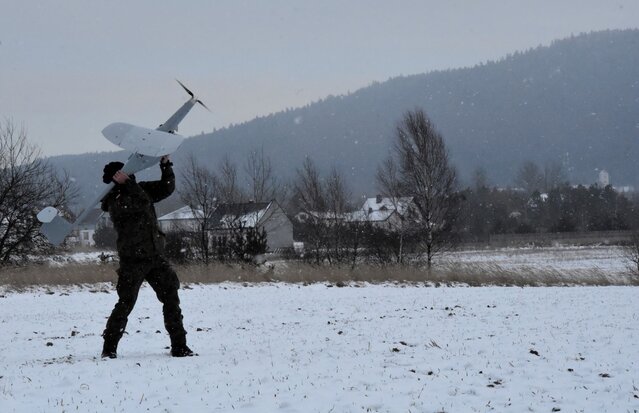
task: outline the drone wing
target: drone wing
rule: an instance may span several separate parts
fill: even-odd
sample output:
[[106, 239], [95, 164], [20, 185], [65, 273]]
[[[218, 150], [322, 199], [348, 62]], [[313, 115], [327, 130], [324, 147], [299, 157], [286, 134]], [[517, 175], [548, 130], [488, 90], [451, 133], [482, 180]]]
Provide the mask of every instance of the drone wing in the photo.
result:
[[118, 146], [129, 151], [149, 156], [163, 156], [174, 152], [184, 140], [182, 136], [172, 133], [150, 129], [120, 122], [118, 123], [113, 123], [104, 128], [102, 132], [106, 139]]

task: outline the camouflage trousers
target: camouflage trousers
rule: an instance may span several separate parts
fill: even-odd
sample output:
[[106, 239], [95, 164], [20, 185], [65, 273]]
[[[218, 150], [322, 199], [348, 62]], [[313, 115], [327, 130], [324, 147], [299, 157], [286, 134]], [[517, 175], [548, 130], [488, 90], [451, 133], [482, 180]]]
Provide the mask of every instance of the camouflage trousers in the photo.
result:
[[186, 346], [186, 332], [183, 326], [183, 318], [180, 307], [180, 301], [178, 296], [179, 282], [177, 275], [168, 263], [162, 258], [148, 260], [120, 261], [120, 267], [117, 271], [118, 277], [116, 290], [119, 298], [108, 320], [103, 335], [106, 345], [115, 349], [125, 330], [129, 315], [133, 309], [138, 297], [139, 289], [145, 279], [153, 289], [158, 299], [163, 305], [164, 325], [170, 336], [172, 348]]

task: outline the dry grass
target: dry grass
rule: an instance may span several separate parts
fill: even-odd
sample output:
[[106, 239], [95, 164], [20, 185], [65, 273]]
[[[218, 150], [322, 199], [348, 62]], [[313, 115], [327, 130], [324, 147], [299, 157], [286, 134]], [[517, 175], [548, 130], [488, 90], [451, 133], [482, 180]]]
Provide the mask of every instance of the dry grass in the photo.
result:
[[78, 285], [93, 284], [116, 281], [117, 277], [115, 271], [117, 264], [109, 263], [111, 264], [88, 264], [84, 265], [76, 264], [72, 264], [61, 266], [33, 265], [17, 267], [5, 267], [0, 270], [0, 286], [7, 286], [18, 290], [27, 288], [31, 286], [54, 285]]
[[[355, 268], [341, 267], [315, 266], [302, 263], [281, 261], [272, 266], [230, 265], [217, 264], [209, 265], [174, 266], [183, 284], [197, 283], [246, 282], [250, 283], [271, 282], [304, 283], [328, 283], [340, 286], [358, 282], [379, 283], [390, 282], [412, 284], [418, 283], [437, 286], [463, 284], [471, 286], [485, 286], [490, 285], [513, 286], [610, 285], [639, 285], [639, 279], [631, 276], [611, 276], [597, 269], [573, 272], [533, 268], [519, 268], [515, 270], [508, 270], [494, 264], [451, 264], [430, 269], [400, 266], [389, 266], [383, 267], [362, 265]], [[70, 264], [63, 266], [51, 267], [44, 265], [33, 265], [25, 267], [4, 268], [0, 270], [0, 286], [14, 290], [23, 290], [33, 286], [54, 286], [91, 285], [116, 281], [116, 262], [106, 264]]]
[[464, 283], [473, 286], [495, 285], [512, 286], [550, 286], [583, 285], [601, 286], [612, 285], [639, 285], [631, 276], [610, 275], [596, 268], [588, 270], [566, 270], [562, 271], [555, 269], [527, 267], [520, 267], [516, 269], [506, 269], [496, 264], [481, 263], [483, 264], [453, 264], [440, 268], [437, 276], [442, 278], [440, 282]]

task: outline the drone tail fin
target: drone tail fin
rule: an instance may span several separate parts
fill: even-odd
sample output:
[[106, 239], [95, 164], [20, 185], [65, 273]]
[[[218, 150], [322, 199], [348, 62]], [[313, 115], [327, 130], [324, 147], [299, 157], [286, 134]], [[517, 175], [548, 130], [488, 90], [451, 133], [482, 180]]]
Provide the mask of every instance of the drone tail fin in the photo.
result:
[[67, 236], [72, 232], [73, 224], [69, 222], [60, 216], [57, 209], [53, 207], [47, 207], [38, 213], [37, 218], [42, 224], [40, 231], [49, 241], [52, 244], [57, 246], [61, 244]]

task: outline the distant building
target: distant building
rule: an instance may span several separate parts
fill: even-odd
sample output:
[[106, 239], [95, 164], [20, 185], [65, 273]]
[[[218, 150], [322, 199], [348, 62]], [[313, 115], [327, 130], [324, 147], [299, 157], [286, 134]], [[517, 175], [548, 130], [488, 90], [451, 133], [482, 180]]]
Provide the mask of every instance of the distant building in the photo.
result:
[[305, 223], [312, 219], [328, 224], [329, 222], [350, 223], [366, 222], [378, 227], [383, 227], [389, 229], [400, 227], [404, 219], [410, 216], [413, 220], [417, 219], [419, 215], [412, 197], [389, 198], [378, 195], [373, 198], [367, 198], [364, 202], [361, 208], [351, 212], [346, 212], [338, 214], [330, 212], [300, 212], [295, 216], [295, 220], [301, 223]]
[[[267, 236], [267, 247], [270, 252], [277, 249], [293, 247], [293, 227], [290, 220], [276, 201], [260, 203], [251, 202], [247, 203], [221, 204], [213, 212], [208, 223], [208, 233], [212, 237], [228, 236], [235, 228], [254, 228], [265, 231]], [[186, 206], [158, 218], [161, 230], [165, 232], [180, 230], [191, 232], [199, 231], [203, 216], [201, 210], [194, 210], [188, 206]]]
[[603, 188], [609, 185], [609, 174], [607, 171], [602, 169], [601, 171], [600, 169], [598, 176], [597, 185]]
[[352, 213], [349, 221], [354, 222], [369, 222], [376, 226], [382, 226], [388, 228], [395, 228], [401, 225], [402, 219], [408, 215], [412, 215], [415, 219], [417, 216], [417, 210], [412, 197], [406, 197], [394, 198], [384, 197], [378, 195], [374, 198], [367, 198], [360, 209]]
[[76, 230], [76, 238], [79, 244], [84, 247], [91, 247], [95, 246], [94, 235], [96, 230], [99, 225], [110, 225], [110, 220], [108, 214], [103, 211], [99, 208], [95, 208], [89, 212], [82, 222], [80, 222]]
[[179, 230], [190, 232], [194, 232], [199, 231], [199, 226], [201, 225], [202, 211], [200, 210], [193, 210], [190, 206], [185, 206], [158, 218], [159, 225], [161, 230], [166, 233], [169, 232]]

